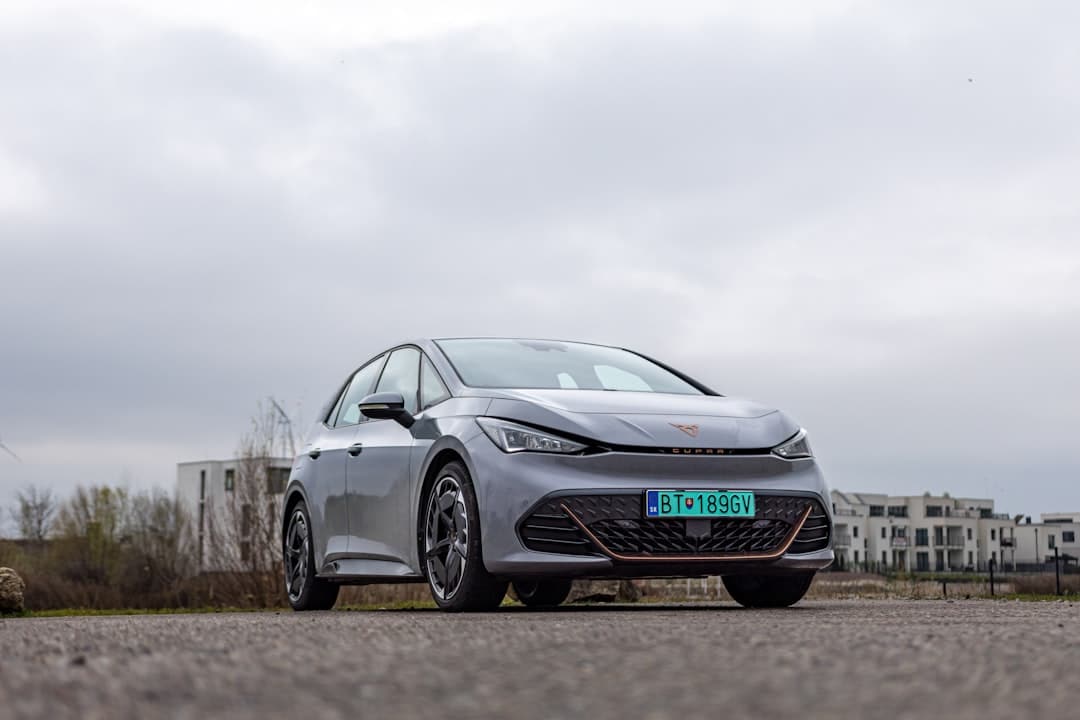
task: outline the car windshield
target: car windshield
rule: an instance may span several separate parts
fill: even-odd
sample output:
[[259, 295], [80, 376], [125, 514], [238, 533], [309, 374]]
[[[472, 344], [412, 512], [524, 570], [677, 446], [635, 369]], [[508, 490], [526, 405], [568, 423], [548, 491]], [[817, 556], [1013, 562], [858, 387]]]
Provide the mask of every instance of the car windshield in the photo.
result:
[[436, 341], [465, 384], [472, 387], [520, 389], [569, 389], [625, 391], [703, 395], [702, 391], [659, 365], [626, 350], [589, 344], [551, 341], [507, 339], [450, 339]]

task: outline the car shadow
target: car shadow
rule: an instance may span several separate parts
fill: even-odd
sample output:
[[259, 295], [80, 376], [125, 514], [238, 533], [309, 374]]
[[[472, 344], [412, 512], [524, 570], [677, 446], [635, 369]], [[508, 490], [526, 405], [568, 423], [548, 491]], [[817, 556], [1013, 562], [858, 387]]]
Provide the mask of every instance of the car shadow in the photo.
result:
[[[697, 602], [699, 603], [575, 603], [545, 608], [531, 608], [519, 605], [502, 606], [494, 613], [499, 614], [541, 615], [562, 614], [637, 612], [647, 613], [656, 612], [762, 612], [770, 609], [748, 609], [733, 603], [720, 603]], [[367, 609], [359, 611], [411, 614], [416, 613], [439, 613], [439, 609], [434, 607]], [[786, 612], [797, 611], [809, 611], [815, 608], [800, 604], [792, 607], [779, 609]]]

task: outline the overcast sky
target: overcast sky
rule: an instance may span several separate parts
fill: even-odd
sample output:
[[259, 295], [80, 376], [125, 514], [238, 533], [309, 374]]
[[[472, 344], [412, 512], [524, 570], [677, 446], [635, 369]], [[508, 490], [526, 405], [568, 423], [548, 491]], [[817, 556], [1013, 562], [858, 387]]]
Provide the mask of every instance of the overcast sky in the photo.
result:
[[515, 334], [611, 342], [659, 356], [724, 393], [777, 404], [803, 423], [836, 489], [993, 497], [1002, 512], [1080, 511], [1080, 56], [1078, 3], [810, 3], [464, 2], [66, 2], [5, 0], [0, 21], [0, 437], [24, 462], [0, 454], [0, 506], [28, 482], [67, 491], [79, 482], [174, 486], [176, 462], [230, 456], [259, 401], [272, 395], [305, 423], [350, 370], [391, 342], [422, 335]]

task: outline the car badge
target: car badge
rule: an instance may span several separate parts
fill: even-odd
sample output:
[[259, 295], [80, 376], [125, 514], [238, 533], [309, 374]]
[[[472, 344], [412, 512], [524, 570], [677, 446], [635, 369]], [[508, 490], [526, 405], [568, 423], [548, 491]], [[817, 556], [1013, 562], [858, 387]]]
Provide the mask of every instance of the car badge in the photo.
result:
[[692, 509], [694, 504], [694, 502], [693, 498], [687, 497], [685, 501], [686, 506], [688, 509]]
[[669, 423], [674, 427], [682, 431], [691, 437], [697, 437], [699, 432], [699, 426], [695, 424], [687, 425], [683, 424]]

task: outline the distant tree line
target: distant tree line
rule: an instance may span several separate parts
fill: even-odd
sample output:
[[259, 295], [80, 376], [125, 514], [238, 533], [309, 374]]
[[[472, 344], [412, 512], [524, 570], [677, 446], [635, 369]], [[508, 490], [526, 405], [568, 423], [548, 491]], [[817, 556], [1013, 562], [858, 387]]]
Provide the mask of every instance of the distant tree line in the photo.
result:
[[179, 496], [159, 489], [132, 491], [120, 486], [98, 485], [78, 487], [69, 497], [60, 498], [50, 491], [29, 485], [18, 492], [9, 513], [19, 539], [0, 540], [0, 566], [13, 567], [27, 582], [27, 606], [33, 609], [78, 607], [97, 608], [170, 608], [219, 605], [250, 607], [281, 606], [283, 599], [280, 559], [280, 507], [267, 482], [270, 459], [278, 447], [285, 445], [276, 408], [261, 406], [239, 446], [234, 491], [207, 515], [204, 536], [213, 555], [212, 572], [201, 572], [199, 529]]

